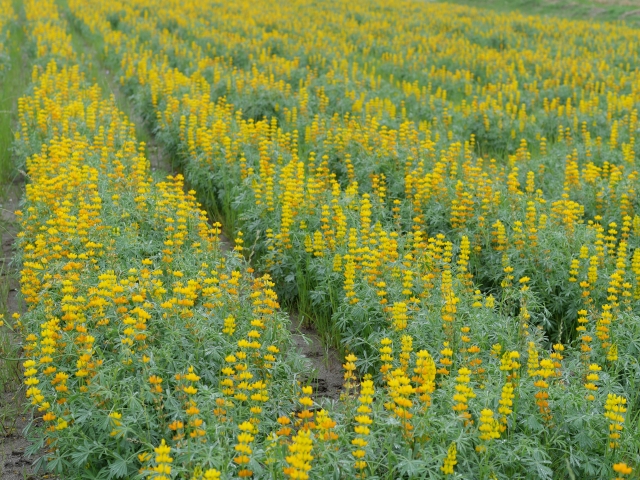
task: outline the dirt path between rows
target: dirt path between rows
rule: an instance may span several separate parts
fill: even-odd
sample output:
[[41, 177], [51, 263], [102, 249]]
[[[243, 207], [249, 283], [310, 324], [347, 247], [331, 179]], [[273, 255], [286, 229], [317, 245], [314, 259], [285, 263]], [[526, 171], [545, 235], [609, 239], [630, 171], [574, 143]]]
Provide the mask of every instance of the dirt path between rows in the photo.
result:
[[0, 327], [0, 480], [34, 480], [44, 477], [36, 474], [33, 465], [34, 457], [29, 458], [25, 455], [30, 445], [23, 432], [32, 419], [31, 411], [26, 405], [25, 388], [22, 382], [22, 341], [19, 334], [12, 328], [14, 321], [12, 315], [22, 311], [19, 295], [19, 274], [20, 266], [15, 259], [15, 242], [19, 227], [15, 214], [24, 192], [25, 177], [12, 153], [11, 147], [17, 114], [17, 100], [30, 82], [30, 70], [31, 60], [24, 48], [25, 34], [23, 27], [25, 20], [22, 2], [15, 0], [13, 5], [17, 15], [16, 23], [11, 26], [11, 35], [6, 46], [10, 57], [8, 68], [0, 81], [0, 99], [2, 119], [2, 149], [0, 153], [4, 175], [0, 176], [0, 314], [4, 314], [4, 326]]
[[[21, 363], [18, 359], [21, 355], [21, 340], [15, 332], [4, 326], [0, 336], [0, 419], [0, 479], [5, 480], [18, 480], [43, 478], [35, 475], [31, 459], [26, 457], [25, 452], [30, 445], [23, 433], [30, 420], [30, 415], [25, 406], [25, 390], [22, 384]], [[3, 185], [4, 197], [0, 202], [0, 226], [2, 254], [0, 261], [0, 290], [2, 294], [3, 309], [6, 313], [5, 323], [12, 324], [12, 314], [21, 312], [18, 294], [19, 290], [18, 267], [14, 261], [14, 243], [19, 227], [15, 215], [24, 187], [23, 182], [19, 181], [8, 185]]]

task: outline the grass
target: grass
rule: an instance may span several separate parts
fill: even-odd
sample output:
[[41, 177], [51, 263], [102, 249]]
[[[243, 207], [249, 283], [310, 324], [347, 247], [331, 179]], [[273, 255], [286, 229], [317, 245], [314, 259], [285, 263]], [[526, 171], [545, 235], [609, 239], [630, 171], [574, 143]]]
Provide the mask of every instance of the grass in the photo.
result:
[[623, 21], [632, 26], [640, 26], [640, 1], [636, 0], [449, 0], [449, 3], [453, 3], [495, 10], [502, 12], [509, 11], [518, 11], [525, 14], [548, 15], [577, 19], [607, 21]]
[[[24, 57], [25, 53], [23, 47], [26, 42], [25, 33], [22, 27], [24, 23], [24, 9], [21, 1], [17, 0], [13, 3], [19, 20], [12, 25], [8, 46], [10, 57], [10, 62], [4, 77], [0, 79], [0, 184], [5, 184], [10, 182], [14, 179], [16, 174], [13, 162], [11, 146], [14, 136], [12, 128], [16, 120], [17, 108], [17, 100], [23, 92], [24, 86], [29, 83], [29, 74]], [[0, 193], [1, 198], [5, 193]], [[6, 192], [2, 188], [0, 192]]]

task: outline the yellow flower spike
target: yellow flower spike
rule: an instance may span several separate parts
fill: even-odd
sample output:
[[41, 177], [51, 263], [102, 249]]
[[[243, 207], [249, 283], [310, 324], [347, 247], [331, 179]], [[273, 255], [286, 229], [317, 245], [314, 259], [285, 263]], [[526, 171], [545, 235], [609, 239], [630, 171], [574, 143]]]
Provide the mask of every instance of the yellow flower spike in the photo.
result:
[[309, 478], [308, 472], [311, 470], [311, 464], [314, 458], [311, 454], [313, 447], [313, 441], [310, 431], [306, 430], [302, 430], [297, 435], [292, 438], [292, 444], [287, 447], [290, 453], [286, 458], [288, 466], [283, 468], [283, 472], [288, 478], [305, 480]]
[[488, 409], [483, 409], [480, 414], [480, 423], [478, 427], [480, 434], [480, 439], [488, 443], [489, 441], [500, 438], [499, 424], [494, 418], [494, 414], [492, 410]]
[[625, 419], [624, 414], [627, 410], [626, 405], [627, 401], [624, 397], [613, 394], [608, 394], [606, 402], [604, 407], [605, 411], [604, 415], [609, 421], [609, 446], [611, 449], [615, 449], [619, 447], [619, 442]]
[[416, 390], [419, 394], [419, 398], [423, 404], [425, 411], [431, 404], [431, 395], [435, 390], [436, 365], [429, 353], [425, 350], [422, 350], [417, 353], [416, 367], [413, 372], [417, 375], [411, 378], [418, 385]]
[[190, 384], [189, 386], [183, 387], [182, 391], [183, 390], [186, 393], [190, 395], [192, 395], [196, 394], [198, 390], [192, 386]]
[[215, 469], [208, 469], [203, 473], [203, 478], [206, 480], [217, 480], [221, 478], [221, 472]]
[[454, 475], [454, 468], [457, 463], [457, 450], [455, 442], [452, 442], [449, 447], [447, 451], [447, 455], [444, 460], [444, 464], [440, 468], [444, 475]]
[[633, 469], [625, 463], [624, 462], [620, 462], [613, 465], [613, 471], [620, 475], [613, 480], [618, 480], [618, 479], [622, 480], [626, 475], [630, 475], [633, 471]]

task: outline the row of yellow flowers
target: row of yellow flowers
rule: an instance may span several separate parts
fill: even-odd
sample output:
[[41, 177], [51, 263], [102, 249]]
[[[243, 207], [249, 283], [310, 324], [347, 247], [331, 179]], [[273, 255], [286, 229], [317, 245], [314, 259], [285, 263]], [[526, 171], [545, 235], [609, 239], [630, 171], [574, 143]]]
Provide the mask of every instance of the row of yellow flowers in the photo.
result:
[[[426, 49], [404, 54], [373, 50], [423, 41], [413, 28], [395, 46], [385, 14], [399, 15], [398, 5], [376, 2], [371, 15], [361, 2], [326, 2], [326, 21], [313, 29], [302, 0], [269, 11], [245, 3], [224, 7], [202, 2], [70, 2], [71, 12], [104, 40], [107, 58], [122, 69], [122, 81], [138, 105], [157, 119], [158, 137], [179, 150], [188, 178], [239, 232], [234, 255], [223, 255], [193, 191], [185, 193], [181, 176], [154, 182], [142, 146], [135, 141], [132, 125], [74, 65], [67, 28], [53, 2], [27, 2], [27, 16], [39, 56], [59, 60], [34, 73], [34, 92], [20, 102], [21, 128], [16, 148], [26, 158], [30, 179], [24, 211], [22, 290], [30, 310], [22, 319], [30, 357], [25, 366], [30, 399], [42, 413], [49, 446], [49, 465], [64, 475], [167, 478], [271, 477], [382, 476], [389, 478], [452, 475], [482, 478], [547, 477], [572, 473], [587, 479], [630, 475], [637, 426], [624, 421], [637, 410], [635, 342], [638, 331], [638, 219], [635, 215], [635, 69], [610, 64], [625, 75], [569, 77], [579, 55], [597, 63], [617, 45], [616, 55], [632, 60], [633, 30], [565, 22], [565, 38], [549, 37], [564, 76], [557, 76], [544, 45], [532, 52], [516, 41], [525, 27], [548, 34], [553, 30], [531, 18], [477, 15], [471, 25], [455, 7], [403, 4], [441, 34], [430, 36], [432, 57], [474, 65], [478, 61], [510, 81], [484, 84], [471, 75], [433, 69], [429, 78], [457, 85], [464, 100], [425, 87], [424, 103], [435, 115], [424, 123], [424, 111], [409, 107], [410, 88], [386, 76], [379, 82], [368, 69], [408, 77], [420, 70]], [[293, 352], [274, 288], [325, 323], [323, 331], [347, 351], [344, 395], [338, 403], [318, 405], [311, 388], [295, 382], [308, 376]], [[535, 138], [543, 117], [528, 116], [512, 104], [539, 92], [524, 77], [552, 91], [571, 86], [576, 96], [591, 91], [589, 107], [578, 112], [590, 121], [583, 130], [579, 120], [552, 139]], [[474, 111], [507, 112], [497, 138], [512, 138], [506, 118], [531, 128], [539, 151], [524, 137], [513, 154], [495, 161], [478, 153], [487, 139], [455, 126], [471, 126]], [[503, 56], [484, 46], [466, 57], [460, 25], [493, 39], [490, 28], [506, 30]], [[538, 102], [550, 119], [578, 118], [572, 102]], [[239, 110], [235, 102], [259, 102], [265, 90], [283, 94], [271, 110]], [[253, 277], [239, 254], [245, 252], [279, 282]], [[588, 129], [605, 115], [608, 141], [590, 140]], [[571, 299], [567, 318], [548, 315], [552, 300]], [[465, 100], [475, 91], [501, 99], [468, 109]], [[575, 45], [587, 30], [604, 42], [592, 50]], [[346, 90], [331, 89], [339, 71]], [[387, 97], [356, 100], [380, 89]], [[359, 34], [371, 44], [355, 53]], [[514, 66], [517, 51], [531, 61]], [[346, 114], [337, 99], [342, 95], [350, 102]], [[546, 283], [561, 291], [544, 292]]]
[[15, 317], [26, 338], [25, 385], [37, 419], [30, 433], [45, 449], [44, 464], [63, 478], [144, 478], [167, 479], [177, 476], [210, 479], [252, 475], [249, 462], [254, 435], [263, 441], [269, 431], [281, 428], [273, 412], [292, 412], [297, 405], [296, 395], [304, 390], [291, 378], [303, 379], [300, 360], [290, 349], [289, 335], [268, 275], [257, 278], [237, 252], [222, 253], [219, 242], [220, 224], [211, 224], [180, 175], [154, 180], [144, 146], [135, 139], [134, 126], [99, 88], [85, 80], [81, 65], [75, 64], [67, 26], [53, 1], [26, 1], [27, 24], [32, 44], [37, 44], [40, 67], [34, 68], [30, 93], [19, 100], [20, 128], [14, 147], [25, 159], [29, 181], [20, 216], [21, 288], [28, 311]]
[[[547, 142], [543, 137], [536, 146], [523, 139], [506, 165], [476, 155], [479, 133], [450, 142], [433, 126], [425, 130], [407, 121], [394, 130], [381, 125], [382, 117], [369, 115], [362, 126], [360, 118], [310, 112], [305, 120], [277, 122], [277, 114], [267, 121], [253, 122], [238, 114], [227, 100], [236, 90], [214, 102], [211, 98], [212, 85], [204, 63], [211, 59], [194, 46], [190, 55], [199, 55], [185, 71], [195, 70], [188, 77], [172, 67], [166, 56], [154, 65], [147, 65], [153, 43], [144, 43], [121, 54], [125, 83], [132, 74], [150, 89], [140, 103], [164, 101], [151, 114], [158, 119], [158, 126], [172, 138], [179, 138], [184, 154], [199, 158], [192, 174], [194, 182], [200, 180], [206, 185], [207, 169], [224, 170], [225, 175], [218, 173], [226, 197], [214, 199], [229, 211], [235, 179], [251, 179], [251, 201], [262, 207], [259, 214], [266, 219], [254, 228], [262, 234], [255, 245], [268, 249], [269, 239], [277, 256], [292, 244], [291, 227], [300, 224], [305, 233], [303, 246], [317, 256], [324, 256], [323, 250], [335, 251], [337, 239], [346, 241], [348, 226], [344, 209], [331, 204], [338, 196], [364, 190], [369, 196], [364, 206], [349, 201], [350, 210], [364, 210], [372, 225], [392, 214], [400, 230], [433, 230], [453, 228], [457, 232], [471, 232], [474, 251], [480, 254], [490, 245], [500, 253], [513, 246], [519, 258], [529, 245], [535, 253], [526, 252], [525, 268], [541, 267], [528, 257], [547, 253], [552, 245], [538, 245], [539, 231], [559, 223], [572, 238], [576, 226], [589, 219], [626, 241], [632, 228], [636, 235], [640, 224], [635, 212], [637, 173], [634, 169], [633, 136], [621, 147], [618, 126], [613, 128], [606, 146], [585, 133], [578, 144], [563, 132], [552, 145], [556, 153], [549, 159], [535, 154], [538, 147], [546, 156]], [[121, 31], [112, 29], [104, 17], [93, 15], [84, 20], [102, 32], [112, 51], [132, 46], [136, 36], [125, 41]], [[110, 11], [119, 18], [119, 29], [131, 28], [138, 34], [150, 32], [150, 15], [140, 22], [130, 6], [115, 5]], [[175, 21], [181, 7], [158, 10], [158, 25]], [[606, 114], [608, 120], [615, 108], [611, 103], [605, 110], [594, 109], [589, 115], [590, 125]], [[160, 51], [167, 55], [182, 40], [174, 33], [171, 43], [158, 40]], [[635, 132], [636, 113], [627, 111], [628, 133]], [[635, 89], [633, 82], [624, 81], [611, 90]], [[312, 210], [313, 222], [298, 217]], [[491, 274], [498, 275], [501, 269], [494, 260]], [[570, 256], [564, 256], [563, 266], [569, 271]], [[312, 129], [303, 140], [300, 127]], [[392, 167], [394, 174], [374, 172]], [[389, 191], [405, 200], [389, 198]], [[258, 76], [260, 70], [255, 66], [250, 70]], [[603, 43], [612, 41], [603, 32]], [[489, 240], [484, 231], [495, 232]], [[562, 303], [555, 315], [568, 306]], [[532, 127], [543, 122], [532, 119]], [[354, 166], [355, 154], [362, 158]], [[603, 162], [604, 152], [612, 158]], [[158, 37], [167, 34], [158, 28]], [[400, 162], [401, 153], [409, 156]], [[565, 164], [564, 173], [557, 164]], [[276, 265], [285, 261], [275, 258]], [[443, 110], [454, 110], [454, 104]], [[595, 164], [592, 155], [600, 157]]]
[[[405, 172], [394, 175], [370, 174], [371, 185], [357, 181], [355, 177], [385, 162], [375, 155], [357, 169], [343, 146], [337, 150], [329, 146], [340, 133], [330, 133], [337, 128], [344, 130], [341, 121], [312, 142], [305, 138], [305, 148], [312, 151], [307, 158], [299, 156], [296, 124], [278, 127], [276, 119], [255, 123], [238, 116], [223, 97], [217, 102], [210, 101], [209, 85], [198, 67], [191, 80], [169, 66], [166, 57], [149, 68], [145, 59], [152, 53], [142, 44], [138, 57], [129, 57], [136, 49], [130, 47], [122, 60], [126, 73], [135, 62], [139, 82], [149, 87], [151, 105], [156, 105], [160, 91], [167, 95], [152, 115], [158, 117], [161, 130], [174, 145], [177, 140], [185, 155], [198, 158], [189, 173], [191, 181], [204, 189], [223, 191], [225, 196], [209, 203], [221, 204], [230, 223], [233, 219], [233, 210], [247, 210], [258, 205], [249, 240], [260, 251], [269, 250], [265, 256], [267, 267], [290, 273], [293, 268], [290, 251], [293, 244], [314, 256], [332, 259], [331, 268], [339, 270], [344, 262], [344, 255], [334, 253], [352, 238], [353, 226], [361, 232], [392, 215], [398, 230], [432, 230], [449, 226], [461, 234], [469, 231], [477, 263], [488, 264], [490, 271], [478, 279], [485, 284], [502, 275], [505, 254], [509, 254], [507, 261], [534, 278], [539, 288], [544, 280], [537, 272], [549, 273], [550, 266], [541, 261], [558, 247], [547, 233], [542, 244], [537, 237], [558, 225], [567, 231], [566, 237], [578, 248], [591, 239], [575, 238], [574, 229], [588, 217], [594, 218], [590, 236], [608, 224], [609, 233], [624, 240], [626, 255], [631, 256], [627, 240], [631, 230], [637, 235], [640, 220], [633, 211], [637, 173], [632, 169], [626, 174], [623, 166], [604, 162], [603, 169], [588, 161], [581, 172], [578, 163], [578, 152], [564, 137], [554, 145], [557, 151], [568, 151], [564, 184], [552, 180], [557, 172], [547, 173], [543, 159], [536, 158], [537, 168], [526, 173], [526, 187], [521, 186], [522, 164], [532, 164], [530, 148], [524, 140], [507, 167], [474, 156], [475, 136], [463, 144], [452, 142], [438, 162], [433, 144], [428, 157], [415, 164], [421, 153], [416, 145], [415, 156], [407, 159]], [[568, 302], [563, 295], [552, 295], [552, 314], [570, 327], [575, 324], [581, 299], [576, 288]], [[98, 25], [112, 49], [118, 51], [125, 43], [131, 47], [136, 38], [124, 40], [120, 30], [113, 31], [103, 17], [93, 15], [86, 19], [88, 25]], [[346, 188], [339, 178], [342, 165], [329, 165], [333, 155], [343, 157], [349, 179]], [[402, 181], [405, 201], [388, 199], [388, 191], [398, 189], [390, 183]], [[572, 257], [564, 254], [554, 258], [567, 272]], [[573, 329], [554, 324], [557, 335], [571, 338]], [[131, 23], [130, 28], [149, 31], [148, 17], [142, 22]], [[627, 273], [631, 289], [637, 292], [638, 274]], [[419, 132], [406, 135], [401, 125], [398, 145], [403, 147], [403, 138], [419, 137]], [[250, 193], [246, 203], [238, 206], [236, 198], [243, 191]], [[348, 130], [360, 130], [357, 119], [349, 119]], [[349, 218], [348, 210], [359, 212], [360, 219]], [[250, 189], [236, 184], [241, 180], [251, 184]], [[366, 191], [362, 199], [352, 196], [361, 190]], [[212, 175], [218, 187], [209, 189]], [[613, 252], [615, 241], [608, 241], [607, 246]], [[328, 148], [331, 155], [315, 155]], [[124, 29], [126, 16], [119, 21], [120, 28]], [[448, 207], [450, 218], [440, 216]], [[571, 199], [571, 195], [580, 197], [582, 203]], [[141, 99], [143, 107], [149, 97]]]
[[[602, 366], [619, 391], [631, 395], [636, 371], [632, 341], [637, 331], [639, 217], [635, 213], [637, 176], [634, 144], [637, 116], [634, 108], [637, 70], [610, 59], [632, 61], [637, 32], [624, 28], [554, 20], [548, 26], [533, 18], [474, 13], [463, 17], [455, 6], [403, 4], [419, 17], [421, 37], [409, 16], [408, 36], [389, 34], [397, 25], [380, 20], [391, 12], [401, 23], [400, 8], [379, 2], [369, 11], [362, 2], [326, 2], [327, 22], [314, 23], [306, 12], [319, 13], [303, 1], [271, 10], [243, 3], [228, 8], [201, 3], [141, 1], [103, 6], [71, 2], [72, 13], [106, 42], [105, 52], [122, 71], [121, 82], [155, 122], [161, 139], [180, 153], [187, 177], [243, 236], [249, 254], [276, 277], [280, 291], [315, 317], [324, 333], [360, 356], [358, 371], [371, 373], [393, 401], [381, 400], [401, 427], [403, 444], [429, 449], [421, 440], [450, 445], [430, 434], [415, 435], [431, 417], [415, 416], [413, 398], [420, 390], [408, 373], [414, 364], [419, 371], [436, 357], [442, 413], [452, 406], [465, 430], [479, 422], [482, 441], [496, 439], [495, 410], [507, 426], [515, 395], [520, 406], [509, 442], [512, 454], [525, 438], [543, 439], [526, 421], [530, 414], [559, 437], [576, 439], [571, 427], [560, 428], [554, 417], [567, 418], [578, 410], [595, 419], [592, 403], [597, 397], [601, 413], [609, 392], [598, 391]], [[411, 63], [366, 48], [394, 48], [425, 37], [433, 43], [432, 56], [415, 55], [414, 61], [463, 62], [485, 75], [442, 76], [455, 95], [425, 85], [417, 96], [434, 116], [423, 122], [424, 110], [409, 107], [408, 97], [416, 93], [393, 79], [399, 71], [405, 79], [416, 73]], [[462, 25], [498, 44], [491, 48], [461, 35]], [[527, 358], [529, 382], [519, 382], [520, 355]], [[495, 469], [495, 457], [464, 468]], [[490, 144], [493, 137], [506, 141], [500, 162], [482, 154], [499, 155], [502, 143]], [[380, 81], [368, 69], [388, 67], [394, 65]], [[607, 68], [575, 70], [578, 61]], [[601, 443], [595, 455], [603, 462], [607, 443]], [[560, 458], [552, 457], [553, 469], [565, 468]], [[497, 407], [469, 412], [472, 404]], [[587, 33], [595, 35], [597, 42], [582, 44]], [[596, 470], [573, 466], [586, 476]], [[608, 447], [620, 452], [613, 436]], [[599, 76], [609, 68], [620, 74]], [[472, 126], [481, 113], [481, 129]], [[562, 28], [563, 38], [549, 34]], [[389, 97], [374, 97], [382, 89]], [[427, 78], [438, 79], [437, 69]]]

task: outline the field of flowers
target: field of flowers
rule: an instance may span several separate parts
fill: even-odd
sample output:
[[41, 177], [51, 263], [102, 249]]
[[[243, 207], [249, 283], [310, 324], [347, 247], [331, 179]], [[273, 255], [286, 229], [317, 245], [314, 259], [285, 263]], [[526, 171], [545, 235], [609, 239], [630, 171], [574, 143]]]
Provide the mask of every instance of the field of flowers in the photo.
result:
[[[621, 24], [561, 20], [409, 0], [295, 0], [284, 2], [189, 0], [24, 0], [26, 45], [33, 59], [32, 83], [18, 103], [19, 119], [13, 149], [28, 177], [17, 246], [25, 311], [13, 318], [24, 339], [24, 378], [34, 418], [29, 431], [44, 466], [60, 478], [110, 479], [345, 478], [576, 479], [637, 478], [640, 460], [640, 190], [635, 140], [640, 132], [640, 31]], [[338, 399], [313, 392], [313, 372], [294, 346], [288, 312], [296, 312], [344, 357], [344, 386]], [[147, 147], [112, 93], [90, 80], [91, 62], [105, 66], [116, 87], [182, 173], [164, 177], [152, 173]], [[96, 46], [93, 60], [77, 51], [78, 40]], [[0, 18], [0, 32], [15, 19], [12, 13]], [[223, 230], [235, 245], [228, 249], [219, 238]]]

